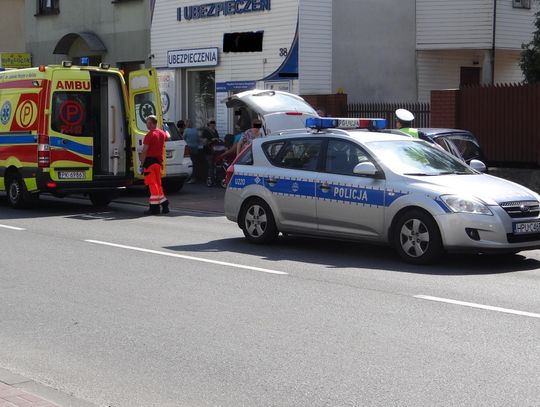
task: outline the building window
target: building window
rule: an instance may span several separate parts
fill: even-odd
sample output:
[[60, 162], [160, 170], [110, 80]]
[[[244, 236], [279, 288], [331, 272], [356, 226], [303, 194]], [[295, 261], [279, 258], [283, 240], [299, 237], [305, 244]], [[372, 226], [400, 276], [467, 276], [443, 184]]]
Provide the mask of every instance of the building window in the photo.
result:
[[515, 8], [519, 8], [530, 9], [531, 7], [531, 1], [529, 0], [513, 0], [513, 7]]
[[41, 15], [58, 14], [59, 12], [59, 1], [61, 0], [37, 0], [37, 15]]

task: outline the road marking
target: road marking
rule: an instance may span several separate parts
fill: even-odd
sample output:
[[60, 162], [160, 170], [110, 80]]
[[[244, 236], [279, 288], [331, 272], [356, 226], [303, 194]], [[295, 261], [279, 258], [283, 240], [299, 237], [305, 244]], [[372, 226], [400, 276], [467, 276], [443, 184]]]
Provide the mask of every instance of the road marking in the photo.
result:
[[147, 253], [161, 255], [171, 257], [180, 258], [188, 260], [196, 261], [231, 267], [249, 270], [262, 272], [271, 274], [284, 275], [288, 275], [288, 273], [275, 270], [268, 269], [238, 264], [219, 261], [196, 257], [161, 251], [135, 247], [124, 245], [100, 241], [94, 240], [84, 240], [87, 242], [102, 245], [109, 246], [131, 250]]
[[26, 229], [18, 227], [11, 226], [7, 225], [1, 225], [0, 223], [0, 228], [10, 229], [13, 230], [22, 231], [26, 230]]
[[530, 317], [535, 318], [540, 318], [540, 314], [522, 311], [504, 308], [497, 307], [486, 305], [474, 303], [455, 300], [423, 295], [416, 295], [415, 298], [417, 298], [432, 301], [442, 302], [456, 305], [460, 305], [465, 306], [487, 310], [517, 315]]

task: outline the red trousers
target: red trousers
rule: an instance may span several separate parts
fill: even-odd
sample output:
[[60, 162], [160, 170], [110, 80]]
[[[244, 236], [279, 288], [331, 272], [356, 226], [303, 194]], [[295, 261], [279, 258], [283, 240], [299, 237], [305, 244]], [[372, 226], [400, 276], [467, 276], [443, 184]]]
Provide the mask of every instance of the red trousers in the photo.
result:
[[159, 205], [166, 201], [162, 186], [161, 177], [161, 166], [157, 163], [151, 165], [145, 169], [144, 174], [144, 182], [149, 188], [150, 192], [149, 205]]

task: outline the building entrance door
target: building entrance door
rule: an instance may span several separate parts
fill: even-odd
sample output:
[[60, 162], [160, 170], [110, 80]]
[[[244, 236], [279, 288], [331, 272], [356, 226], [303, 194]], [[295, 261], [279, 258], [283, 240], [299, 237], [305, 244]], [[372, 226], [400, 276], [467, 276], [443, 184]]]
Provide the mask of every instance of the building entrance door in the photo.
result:
[[188, 118], [191, 119], [194, 126], [200, 128], [206, 126], [208, 119], [215, 118], [215, 100], [216, 96], [215, 92], [215, 71], [210, 70], [187, 71], [187, 106]]

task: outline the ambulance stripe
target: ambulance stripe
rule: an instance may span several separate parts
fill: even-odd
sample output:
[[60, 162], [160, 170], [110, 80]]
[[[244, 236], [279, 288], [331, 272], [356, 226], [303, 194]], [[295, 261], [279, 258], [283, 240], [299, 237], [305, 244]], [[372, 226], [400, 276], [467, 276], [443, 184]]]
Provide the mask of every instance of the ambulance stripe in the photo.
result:
[[60, 137], [50, 137], [50, 144], [51, 146], [63, 148], [77, 153], [90, 156], [93, 155], [93, 147]]
[[37, 137], [33, 135], [29, 134], [12, 135], [0, 134], [0, 145], [7, 144], [26, 144], [37, 143]]
[[80, 156], [73, 153], [69, 151], [59, 151], [55, 150], [57, 151], [51, 151], [51, 163], [54, 163], [56, 161], [74, 161], [72, 162], [82, 163], [87, 165], [92, 166], [93, 162], [93, 161]]
[[0, 146], [0, 160], [6, 160], [11, 157], [17, 157], [18, 160], [22, 162], [35, 162], [37, 158], [37, 145], [23, 145], [21, 146]]
[[20, 80], [18, 81], [14, 81], [2, 83], [0, 83], [0, 89], [25, 88], [31, 88], [36, 89], [40, 88], [34, 85], [34, 80]]

